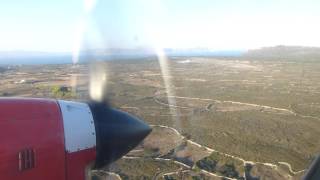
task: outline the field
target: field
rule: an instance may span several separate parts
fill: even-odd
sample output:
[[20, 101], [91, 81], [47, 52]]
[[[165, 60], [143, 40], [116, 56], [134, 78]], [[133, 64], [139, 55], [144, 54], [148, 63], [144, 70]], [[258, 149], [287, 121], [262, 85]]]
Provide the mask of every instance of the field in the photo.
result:
[[[108, 77], [106, 92], [109, 101], [113, 106], [136, 115], [154, 126], [153, 133], [139, 146], [125, 157], [106, 169], [119, 174], [122, 179], [152, 179], [156, 176], [166, 179], [198, 179], [242, 178], [253, 179], [257, 178], [264, 179], [299, 179], [310, 162], [319, 151], [320, 147], [319, 137], [320, 133], [320, 63], [316, 62], [282, 61], [220, 59], [197, 57], [189, 58], [169, 58], [167, 66], [160, 66], [156, 59], [128, 60], [101, 62], [100, 66], [105, 67]], [[88, 100], [88, 73], [90, 69], [87, 64], [67, 65], [46, 65], [14, 66], [3, 68], [0, 74], [0, 96], [45, 97], [82, 100]]]

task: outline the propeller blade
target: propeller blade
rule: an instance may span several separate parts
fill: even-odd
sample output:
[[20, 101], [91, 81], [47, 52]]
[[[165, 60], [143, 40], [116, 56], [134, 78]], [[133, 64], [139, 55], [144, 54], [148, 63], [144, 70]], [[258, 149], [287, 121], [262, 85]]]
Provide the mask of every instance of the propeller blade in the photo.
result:
[[96, 62], [91, 62], [90, 67], [90, 75], [89, 88], [90, 98], [95, 101], [100, 102], [104, 101], [105, 95], [106, 92], [105, 92], [107, 84], [107, 73], [105, 69], [105, 64]]

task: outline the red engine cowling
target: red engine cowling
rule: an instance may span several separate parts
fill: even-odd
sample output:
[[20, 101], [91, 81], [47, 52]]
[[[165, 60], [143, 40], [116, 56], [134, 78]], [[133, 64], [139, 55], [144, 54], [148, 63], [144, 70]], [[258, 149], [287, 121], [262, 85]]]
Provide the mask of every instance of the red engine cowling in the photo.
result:
[[[0, 180], [38, 180], [85, 180], [85, 168], [92, 162], [96, 160], [97, 152], [99, 152], [98, 156], [102, 157], [102, 162], [111, 162], [110, 158], [100, 153], [105, 152], [118, 152], [126, 153], [141, 141], [146, 135], [150, 133], [151, 129], [141, 122], [137, 121], [129, 115], [122, 112], [112, 110], [108, 110], [111, 117], [110, 121], [111, 125], [109, 130], [104, 128], [108, 126], [109, 121], [101, 121], [102, 118], [92, 112], [102, 113], [99, 105], [92, 106], [97, 108], [92, 110], [88, 104], [75, 102], [57, 100], [41, 99], [7, 98], [0, 98]], [[132, 127], [132, 122], [140, 125], [140, 130], [132, 135], [131, 129], [128, 133], [116, 134], [122, 131], [123, 124], [131, 125], [124, 128]], [[106, 137], [119, 137], [118, 141], [115, 139], [111, 140]], [[125, 144], [128, 139], [131, 145], [127, 147]], [[134, 141], [129, 140], [133, 137], [138, 137]], [[96, 135], [96, 129], [101, 135]], [[112, 151], [112, 146], [117, 147]], [[130, 121], [122, 121], [127, 118]], [[101, 127], [96, 127], [99, 123]], [[132, 128], [136, 130], [138, 126]], [[99, 151], [95, 150], [99, 147]], [[95, 119], [100, 119], [99, 122]], [[118, 125], [118, 122], [123, 123]]]
[[[96, 155], [95, 146], [95, 134], [92, 116], [89, 107], [83, 103], [70, 103], [61, 101], [42, 99], [10, 99], [0, 99], [0, 102], [0, 174], [0, 179], [7, 180], [35, 179], [58, 180], [79, 180], [84, 179], [84, 169], [90, 162], [95, 160]], [[83, 124], [82, 128], [76, 126], [88, 120], [88, 123]], [[84, 114], [87, 116], [80, 118], [83, 122], [79, 122], [79, 117]], [[84, 131], [91, 131], [87, 138]], [[83, 127], [88, 124], [92, 126]]]

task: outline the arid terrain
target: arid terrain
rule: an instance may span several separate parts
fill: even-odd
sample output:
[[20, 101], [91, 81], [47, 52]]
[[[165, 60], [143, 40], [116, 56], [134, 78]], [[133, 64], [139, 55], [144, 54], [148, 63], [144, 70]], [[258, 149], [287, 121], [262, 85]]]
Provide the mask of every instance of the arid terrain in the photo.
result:
[[[152, 133], [137, 147], [123, 158], [102, 170], [95, 172], [97, 177], [108, 175], [112, 179], [245, 179], [249, 180], [264, 179], [300, 179], [311, 161], [320, 149], [320, 62], [286, 61], [220, 59], [200, 57], [180, 58], [173, 57], [164, 63], [159, 63], [155, 58], [136, 60], [107, 61], [99, 63], [107, 72], [107, 84], [106, 91], [107, 97], [112, 106], [133, 114], [143, 119], [153, 127]], [[0, 70], [0, 96], [10, 97], [15, 96], [56, 98], [78, 100], [84, 101], [89, 99], [88, 89], [90, 68], [88, 64], [65, 64], [61, 65], [4, 66]]]

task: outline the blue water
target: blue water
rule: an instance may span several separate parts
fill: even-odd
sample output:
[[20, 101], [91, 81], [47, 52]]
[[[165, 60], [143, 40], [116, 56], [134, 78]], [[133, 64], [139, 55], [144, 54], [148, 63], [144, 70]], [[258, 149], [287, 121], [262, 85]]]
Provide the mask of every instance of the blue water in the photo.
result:
[[[35, 54], [29, 55], [28, 54], [22, 55], [16, 55], [12, 54], [8, 56], [0, 55], [0, 65], [21, 65], [26, 64], [24, 65], [41, 64], [72, 64], [72, 56], [68, 54], [54, 54], [46, 53], [48, 54], [34, 55]], [[84, 63], [93, 60], [107, 61], [110, 60], [135, 60], [143, 58], [156, 57], [156, 55], [152, 53], [131, 52], [129, 53], [122, 53], [103, 55], [82, 54], [79, 59], [79, 63]], [[199, 51], [195, 50], [191, 51], [176, 51], [166, 50], [167, 56], [182, 57], [196, 56], [207, 57], [235, 57], [243, 55], [243, 51]]]

